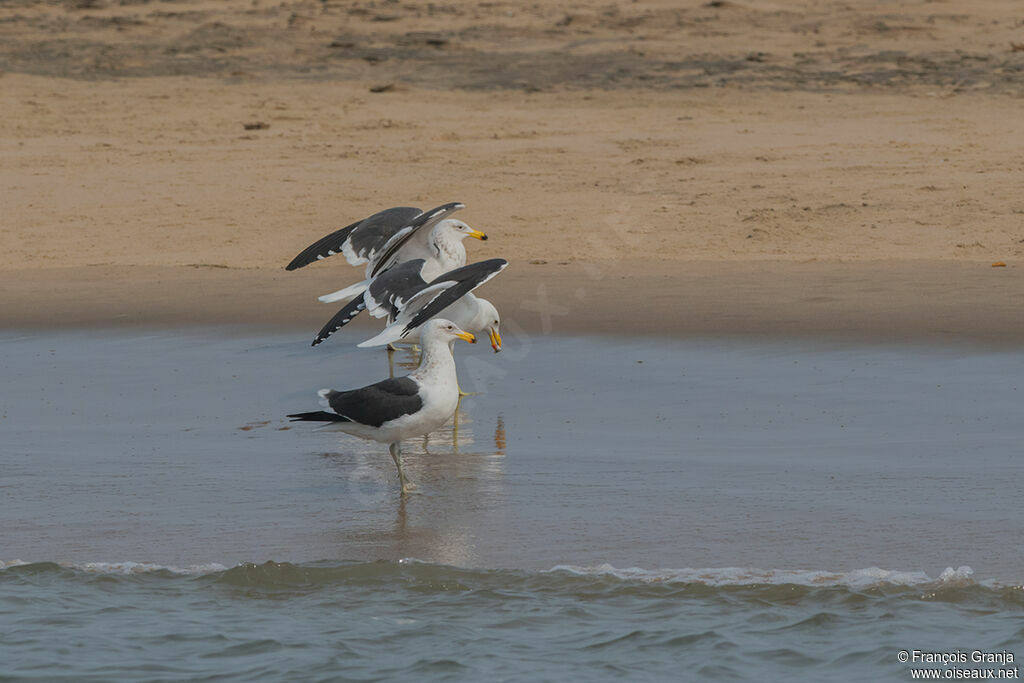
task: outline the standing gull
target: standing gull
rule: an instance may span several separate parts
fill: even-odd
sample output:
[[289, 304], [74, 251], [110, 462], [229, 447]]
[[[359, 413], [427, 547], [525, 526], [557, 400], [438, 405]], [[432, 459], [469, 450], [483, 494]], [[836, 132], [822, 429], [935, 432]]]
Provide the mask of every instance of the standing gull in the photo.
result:
[[356, 266], [366, 264], [365, 279], [335, 292], [319, 297], [321, 301], [330, 302], [348, 299], [362, 293], [373, 278], [393, 266], [411, 259], [422, 258], [427, 264], [427, 272], [432, 277], [465, 264], [467, 255], [462, 241], [469, 236], [486, 241], [487, 236], [463, 222], [447, 217], [465, 207], [460, 202], [445, 204], [425, 212], [413, 207], [396, 207], [384, 210], [347, 226], [322, 238], [305, 249], [286, 266], [286, 270], [294, 270], [339, 253], [344, 255], [349, 264]]
[[458, 338], [475, 344], [475, 337], [447, 320], [437, 318], [424, 325], [421, 337], [423, 353], [419, 367], [407, 376], [388, 379], [351, 391], [320, 390], [321, 404], [326, 410], [288, 415], [294, 421], [325, 422], [331, 427], [358, 437], [390, 444], [390, 453], [397, 467], [402, 493], [407, 493], [411, 486], [404, 473], [401, 456], [401, 440], [424, 435], [442, 426], [455, 412], [459, 400], [455, 361], [451, 349]]
[[372, 281], [363, 296], [351, 301], [324, 325], [312, 343], [315, 347], [365, 309], [375, 317], [386, 317], [389, 325], [377, 336], [360, 344], [360, 347], [378, 346], [403, 340], [413, 342], [418, 340], [420, 327], [429, 319], [442, 315], [465, 330], [475, 334], [487, 333], [495, 353], [501, 351], [500, 317], [496, 308], [487, 300], [476, 296], [473, 291], [494, 277], [509, 264], [505, 259], [495, 258], [460, 267], [440, 275], [430, 282], [424, 278], [425, 264], [422, 259], [407, 261], [383, 273]]

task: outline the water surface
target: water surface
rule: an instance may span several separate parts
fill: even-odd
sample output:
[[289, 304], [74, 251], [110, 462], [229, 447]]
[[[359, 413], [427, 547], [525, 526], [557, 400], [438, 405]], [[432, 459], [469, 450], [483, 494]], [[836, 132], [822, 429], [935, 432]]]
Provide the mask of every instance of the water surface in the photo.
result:
[[317, 408], [315, 389], [356, 387], [387, 375], [386, 355], [333, 342], [311, 350], [304, 336], [206, 331], [187, 333], [105, 331], [0, 335], [0, 507], [4, 521], [0, 537], [0, 676], [180, 680], [204, 676], [376, 680], [399, 678], [561, 680], [584, 667], [588, 678], [668, 679], [685, 670], [700, 679], [816, 679], [842, 665], [849, 679], [909, 678], [894, 656], [900, 647], [1010, 648], [1024, 635], [1020, 592], [1024, 547], [1019, 538], [1022, 353], [909, 347], [825, 346], [808, 342], [767, 343], [510, 336], [503, 354], [461, 344], [457, 354], [463, 388], [481, 392], [462, 401], [457, 425], [404, 445], [415, 494], [402, 500], [386, 446], [286, 422], [286, 413]]

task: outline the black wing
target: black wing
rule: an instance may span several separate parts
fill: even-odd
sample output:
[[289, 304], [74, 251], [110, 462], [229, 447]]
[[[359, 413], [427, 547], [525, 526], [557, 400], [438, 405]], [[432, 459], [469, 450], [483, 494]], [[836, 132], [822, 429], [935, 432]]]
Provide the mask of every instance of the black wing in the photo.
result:
[[314, 340], [311, 345], [315, 346], [321, 343], [359, 314], [366, 306], [363, 297], [359, 296], [349, 302], [336, 313], [321, 329]]
[[419, 395], [419, 384], [407, 376], [384, 380], [359, 389], [344, 392], [330, 391], [325, 395], [331, 410], [353, 422], [378, 428], [384, 423], [418, 411], [422, 408], [423, 402]]
[[286, 415], [293, 421], [305, 421], [328, 422], [349, 422], [349, 420], [339, 415], [323, 411], [314, 411], [302, 413]]
[[422, 267], [425, 263], [425, 259], [413, 259], [388, 269], [371, 281], [367, 289], [365, 300], [370, 309], [370, 313], [378, 317], [384, 317], [377, 313], [377, 309], [384, 308], [392, 319], [398, 312], [397, 300], [406, 300], [424, 287], [426, 283], [421, 276]]
[[416, 313], [403, 330], [403, 335], [439, 314], [450, 305], [469, 292], [475, 289], [491, 279], [508, 265], [508, 261], [500, 258], [495, 258], [467, 265], [442, 274], [432, 282], [427, 284], [426, 288], [448, 282], [455, 284], [442, 291]]
[[327, 257], [342, 252], [344, 243], [348, 240], [354, 252], [362, 258], [367, 258], [371, 251], [383, 248], [391, 237], [422, 213], [420, 209], [412, 207], [393, 207], [351, 224], [320, 239], [302, 251], [286, 266], [286, 270], [291, 271]]
[[423, 213], [394, 233], [383, 252], [376, 259], [376, 263], [371, 273], [371, 278], [390, 266], [393, 258], [399, 249], [407, 243], [416, 232], [422, 229], [428, 229], [452, 213], [466, 207], [462, 203], [452, 202]]

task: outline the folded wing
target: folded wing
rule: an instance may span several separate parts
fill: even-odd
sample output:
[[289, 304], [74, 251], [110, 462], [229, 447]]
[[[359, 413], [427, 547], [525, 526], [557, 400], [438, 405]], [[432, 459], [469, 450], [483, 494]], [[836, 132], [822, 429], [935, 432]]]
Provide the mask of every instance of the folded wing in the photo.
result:
[[419, 384], [407, 376], [396, 378], [386, 379], [359, 389], [339, 392], [333, 390], [325, 392], [324, 396], [331, 410], [350, 421], [369, 426], [378, 427], [385, 423], [416, 412], [422, 408], [423, 402], [419, 394]]

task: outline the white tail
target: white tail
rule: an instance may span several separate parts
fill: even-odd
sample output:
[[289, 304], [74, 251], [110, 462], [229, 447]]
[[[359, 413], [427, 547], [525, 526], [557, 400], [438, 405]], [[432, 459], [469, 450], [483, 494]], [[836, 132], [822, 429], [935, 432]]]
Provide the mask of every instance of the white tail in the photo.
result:
[[354, 297], [363, 293], [368, 286], [370, 280], [364, 280], [332, 293], [319, 296], [318, 300], [324, 303], [330, 303], [354, 298]]
[[396, 342], [401, 340], [403, 336], [402, 332], [406, 322], [399, 322], [388, 326], [380, 333], [374, 337], [358, 344], [357, 347], [363, 348], [380, 346]]

